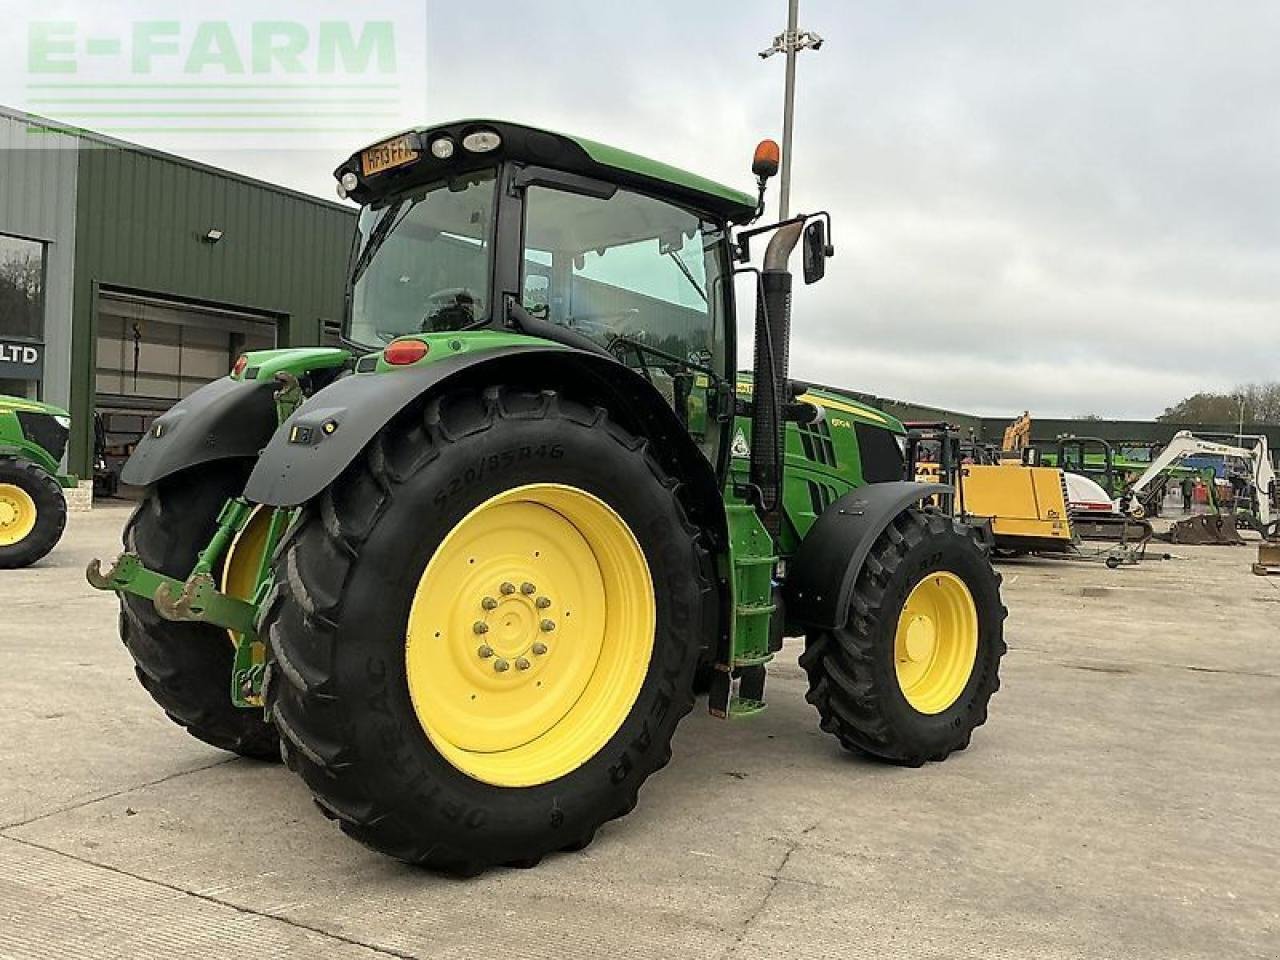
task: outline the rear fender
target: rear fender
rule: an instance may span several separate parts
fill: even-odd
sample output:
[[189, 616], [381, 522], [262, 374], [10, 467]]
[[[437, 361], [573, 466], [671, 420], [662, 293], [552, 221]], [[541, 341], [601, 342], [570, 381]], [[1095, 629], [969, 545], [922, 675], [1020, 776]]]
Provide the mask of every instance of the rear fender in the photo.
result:
[[846, 622], [855, 584], [873, 544], [897, 515], [910, 506], [951, 489], [947, 484], [899, 481], [866, 485], [835, 500], [814, 523], [788, 564], [784, 593], [788, 621], [809, 628], [837, 628]]
[[251, 501], [277, 507], [295, 507], [318, 495], [348, 467], [386, 424], [420, 398], [454, 389], [502, 384], [533, 389], [557, 389], [582, 402], [605, 406], [611, 417], [632, 432], [649, 440], [651, 451], [682, 484], [691, 520], [724, 542], [724, 513], [714, 470], [664, 399], [642, 376], [608, 357], [587, 351], [535, 342], [531, 345], [510, 345], [474, 352], [458, 353], [430, 363], [377, 373], [358, 373], [338, 381], [312, 395], [269, 441], [249, 480], [245, 494]]
[[469, 369], [500, 356], [538, 353], [531, 347], [511, 346], [478, 354], [462, 352], [428, 363], [380, 372], [358, 373], [337, 381], [312, 395], [287, 419], [266, 446], [246, 485], [246, 497], [254, 502], [272, 506], [297, 506], [319, 494], [354, 460], [380, 430], [413, 401]]
[[206, 384], [156, 419], [121, 471], [122, 483], [141, 486], [153, 484], [186, 468], [223, 459], [256, 457], [275, 431], [278, 423], [273, 394], [279, 384], [266, 380], [241, 381], [228, 376]]

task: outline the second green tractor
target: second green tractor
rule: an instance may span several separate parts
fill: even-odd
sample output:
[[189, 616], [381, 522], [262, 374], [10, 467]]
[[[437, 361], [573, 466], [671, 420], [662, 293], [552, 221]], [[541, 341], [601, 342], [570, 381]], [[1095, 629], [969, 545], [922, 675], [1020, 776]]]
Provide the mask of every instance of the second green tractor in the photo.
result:
[[[123, 635], [142, 682], [172, 718], [203, 740], [248, 756], [282, 755], [345, 833], [398, 859], [467, 875], [497, 864], [531, 865], [551, 851], [584, 847], [603, 823], [632, 811], [643, 781], [670, 760], [673, 733], [701, 689], [714, 716], [748, 718], [764, 708], [766, 671], [788, 635], [805, 637], [801, 662], [822, 728], [859, 753], [913, 767], [966, 747], [998, 685], [1005, 612], [983, 532], [927, 506], [939, 486], [904, 480], [902, 424], [842, 393], [812, 390], [788, 377], [792, 252], [799, 249], [807, 282], [821, 278], [832, 247], [825, 214], [756, 227], [777, 147], [765, 142], [756, 157], [757, 196], [588, 140], [509, 123], [471, 120], [408, 131], [356, 153], [335, 171], [340, 193], [361, 204], [341, 347], [256, 352], [157, 420], [122, 475], [148, 492], [125, 532], [125, 554], [88, 572], [92, 584], [121, 594]], [[755, 292], [753, 367], [739, 375], [736, 287]]]
[[76, 487], [76, 477], [64, 474], [59, 467], [69, 436], [70, 418], [65, 410], [45, 403], [18, 397], [0, 396], [0, 570], [27, 567], [43, 559], [58, 543], [66, 527], [67, 507], [64, 489]]

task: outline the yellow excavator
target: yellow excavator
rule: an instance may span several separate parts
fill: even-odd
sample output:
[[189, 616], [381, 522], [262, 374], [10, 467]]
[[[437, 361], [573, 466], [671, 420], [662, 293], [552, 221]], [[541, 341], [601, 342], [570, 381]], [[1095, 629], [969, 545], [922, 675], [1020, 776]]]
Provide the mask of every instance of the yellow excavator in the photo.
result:
[[997, 549], [1013, 553], [1040, 552], [1069, 553], [1077, 542], [1069, 511], [1065, 477], [1061, 469], [1023, 464], [1029, 445], [1032, 421], [1026, 411], [1005, 430], [1002, 447], [995, 457], [975, 443], [962, 443], [958, 429], [944, 422], [907, 422], [909, 459], [916, 479], [951, 483], [955, 490], [954, 512], [989, 519]]
[[999, 463], [1023, 463], [1024, 451], [1030, 446], [1032, 423], [1029, 411], [1025, 411], [1005, 429], [999, 459]]

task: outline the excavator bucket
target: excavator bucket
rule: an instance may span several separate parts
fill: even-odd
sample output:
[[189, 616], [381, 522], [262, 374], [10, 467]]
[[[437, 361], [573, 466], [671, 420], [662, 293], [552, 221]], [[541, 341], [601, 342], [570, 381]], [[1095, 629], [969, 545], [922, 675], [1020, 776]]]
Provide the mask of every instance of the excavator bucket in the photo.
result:
[[1235, 518], [1229, 515], [1218, 515], [1207, 514], [1190, 517], [1174, 523], [1170, 528], [1166, 536], [1170, 543], [1188, 545], [1241, 545], [1245, 542], [1237, 530]]

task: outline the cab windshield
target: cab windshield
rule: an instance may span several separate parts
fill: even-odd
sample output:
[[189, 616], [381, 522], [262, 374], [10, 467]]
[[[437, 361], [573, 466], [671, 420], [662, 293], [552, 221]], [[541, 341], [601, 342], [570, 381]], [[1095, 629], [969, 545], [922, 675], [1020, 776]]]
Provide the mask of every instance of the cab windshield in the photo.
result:
[[419, 188], [381, 205], [365, 207], [360, 213], [351, 272], [351, 295], [345, 334], [352, 342], [377, 348], [400, 336], [413, 333], [458, 330], [484, 323], [489, 317], [488, 293], [495, 203], [496, 171], [486, 170]]

